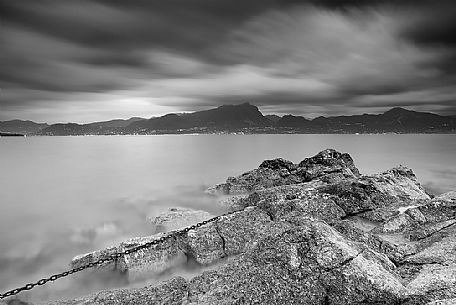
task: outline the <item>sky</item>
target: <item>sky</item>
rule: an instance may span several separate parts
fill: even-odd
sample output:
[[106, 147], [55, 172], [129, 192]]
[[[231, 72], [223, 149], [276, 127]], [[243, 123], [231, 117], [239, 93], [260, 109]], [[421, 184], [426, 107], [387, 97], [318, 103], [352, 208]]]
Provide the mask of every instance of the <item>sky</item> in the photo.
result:
[[0, 0], [0, 120], [28, 119], [40, 122], [88, 122], [137, 116], [146, 118], [173, 112], [197, 111], [222, 105], [249, 102], [259, 107], [263, 114], [292, 114], [312, 117], [347, 114], [380, 113], [397, 106], [446, 115], [456, 115], [456, 0], [241, 0], [28, 0]]

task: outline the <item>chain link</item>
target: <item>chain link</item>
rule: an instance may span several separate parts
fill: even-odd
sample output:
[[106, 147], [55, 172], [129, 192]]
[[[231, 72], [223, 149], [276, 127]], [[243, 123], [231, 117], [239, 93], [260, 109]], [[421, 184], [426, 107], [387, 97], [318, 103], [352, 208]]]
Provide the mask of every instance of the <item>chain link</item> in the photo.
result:
[[44, 285], [48, 282], [52, 282], [60, 278], [65, 277], [74, 273], [103, 264], [107, 262], [115, 261], [122, 257], [153, 246], [161, 243], [165, 241], [170, 238], [176, 238], [180, 235], [184, 235], [190, 231], [198, 228], [204, 225], [217, 220], [221, 218], [235, 213], [241, 210], [235, 210], [212, 218], [190, 226], [180, 230], [171, 231], [166, 235], [152, 241], [147, 242], [141, 245], [119, 252], [114, 253], [107, 258], [102, 258], [94, 262], [89, 263], [72, 269], [64, 272], [52, 275], [47, 278], [40, 279], [40, 280], [34, 283], [29, 283], [22, 287], [17, 288], [6, 292], [0, 295], [0, 299], [3, 299], [12, 296], [16, 295], [23, 291], [30, 290], [36, 286], [40, 286]]

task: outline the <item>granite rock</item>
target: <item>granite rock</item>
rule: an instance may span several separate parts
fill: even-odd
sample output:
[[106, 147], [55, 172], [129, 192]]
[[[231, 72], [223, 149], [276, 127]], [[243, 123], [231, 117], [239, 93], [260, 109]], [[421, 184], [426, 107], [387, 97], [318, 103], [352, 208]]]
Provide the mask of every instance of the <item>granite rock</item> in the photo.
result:
[[409, 294], [414, 295], [420, 295], [432, 299], [456, 298], [456, 264], [452, 264], [448, 266], [441, 266], [437, 264], [430, 265], [425, 265], [419, 274], [406, 286], [409, 291]]
[[203, 221], [211, 218], [216, 217], [215, 216], [205, 211], [197, 210], [186, 208], [177, 207], [175, 208], [171, 208], [155, 217], [151, 217], [150, 220], [156, 231], [157, 232], [164, 232], [181, 229], [186, 227]]
[[241, 253], [248, 246], [266, 230], [266, 228], [271, 222], [269, 215], [261, 209], [253, 207], [249, 207], [243, 210], [227, 216], [224, 216], [213, 222], [202, 226], [198, 229], [189, 231], [187, 239], [188, 247], [188, 252], [198, 263], [205, 264], [213, 263], [224, 257]]

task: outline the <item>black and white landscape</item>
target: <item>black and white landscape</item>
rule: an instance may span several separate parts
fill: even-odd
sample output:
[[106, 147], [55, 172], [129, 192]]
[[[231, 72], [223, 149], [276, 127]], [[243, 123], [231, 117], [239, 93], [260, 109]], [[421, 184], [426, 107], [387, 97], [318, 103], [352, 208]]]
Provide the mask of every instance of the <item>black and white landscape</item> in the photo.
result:
[[219, 304], [445, 305], [456, 304], [456, 1], [449, 0], [0, 0], [0, 305]]

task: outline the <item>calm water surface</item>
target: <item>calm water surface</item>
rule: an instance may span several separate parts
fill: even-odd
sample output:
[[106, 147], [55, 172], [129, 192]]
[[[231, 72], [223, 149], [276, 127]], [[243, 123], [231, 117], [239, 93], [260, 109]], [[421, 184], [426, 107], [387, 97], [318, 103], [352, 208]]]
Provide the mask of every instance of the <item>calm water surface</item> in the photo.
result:
[[[172, 135], [166, 136], [39, 137], [17, 138], [0, 138], [0, 293], [56, 272], [64, 271], [73, 256], [111, 245], [131, 237], [152, 234], [152, 228], [146, 219], [172, 206], [193, 207], [215, 213], [221, 213], [210, 198], [204, 197], [203, 190], [213, 184], [223, 182], [226, 178], [256, 167], [265, 159], [281, 157], [297, 162], [326, 148], [331, 148], [350, 153], [362, 173], [376, 173], [400, 164], [412, 168], [423, 185], [434, 194], [456, 189], [456, 135], [226, 135]], [[43, 300], [75, 296], [101, 288], [115, 286], [123, 283], [88, 282], [84, 285], [72, 279], [63, 279], [21, 296], [27, 300]]]

